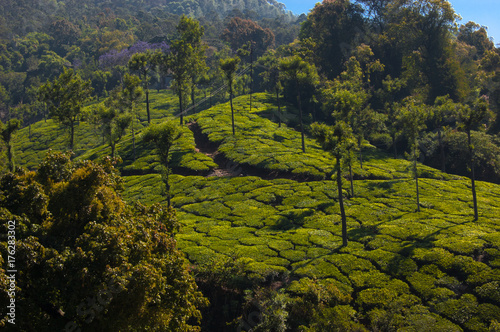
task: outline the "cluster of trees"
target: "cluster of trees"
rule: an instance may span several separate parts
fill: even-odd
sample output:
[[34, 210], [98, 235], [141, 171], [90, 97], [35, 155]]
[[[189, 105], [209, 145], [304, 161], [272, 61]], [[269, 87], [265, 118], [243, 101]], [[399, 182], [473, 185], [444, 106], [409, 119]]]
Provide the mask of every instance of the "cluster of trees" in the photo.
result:
[[[444, 172], [447, 164], [446, 141], [463, 133], [468, 137], [460, 154], [470, 172], [474, 207], [474, 219], [478, 219], [477, 201], [475, 191], [475, 167], [478, 163], [474, 147], [475, 131], [482, 130], [493, 142], [498, 132], [496, 118], [498, 85], [494, 82], [499, 68], [494, 64], [500, 53], [488, 38], [485, 28], [471, 22], [457, 29], [456, 15], [448, 1], [422, 1], [400, 0], [374, 1], [342, 1], [326, 1], [316, 5], [302, 25], [298, 42], [278, 48], [277, 53], [281, 58], [278, 67], [283, 75], [284, 97], [299, 109], [299, 128], [304, 133], [303, 119], [306, 114], [311, 122], [321, 121], [311, 127], [311, 133], [336, 159], [337, 178], [342, 213], [342, 183], [341, 168], [350, 170], [351, 196], [354, 192], [351, 168], [353, 161], [352, 154], [357, 150], [360, 166], [363, 167], [362, 150], [364, 140], [394, 148], [396, 158], [398, 147], [407, 146], [408, 158], [413, 161], [413, 173], [415, 178], [417, 209], [420, 211], [417, 161], [422, 150], [432, 159], [439, 159]], [[314, 111], [318, 103], [324, 112], [319, 115]], [[348, 241], [344, 233], [344, 245]], [[425, 139], [427, 146], [421, 143]]]
[[[170, 42], [175, 34], [179, 19], [182, 14], [191, 15], [190, 9], [181, 9], [190, 1], [117, 1], [111, 3], [107, 1], [35, 1], [3, 1], [0, 5], [0, 10], [3, 14], [0, 20], [0, 119], [5, 120], [15, 116], [24, 118], [25, 122], [37, 120], [42, 116], [43, 108], [36, 104], [36, 91], [40, 85], [59, 76], [65, 68], [71, 68], [78, 71], [85, 80], [91, 79], [95, 95], [100, 97], [120, 83], [122, 69], [116, 65], [124, 66], [132, 53], [144, 52], [147, 48], [163, 49], [166, 44], [159, 46], [163, 42]], [[267, 39], [274, 41], [274, 33], [278, 36], [279, 43], [291, 42], [299, 29], [299, 20], [282, 9], [277, 3], [273, 4], [260, 0], [230, 3], [226, 1], [192, 1], [203, 10], [195, 10], [200, 21], [205, 28], [205, 43], [218, 51], [226, 48], [220, 42], [222, 33], [232, 18], [239, 17], [248, 20], [255, 26], [268, 32]], [[110, 64], [106, 55], [111, 55], [115, 63]], [[32, 105], [29, 111], [19, 105]], [[180, 6], [180, 10], [171, 10], [172, 6]]]
[[7, 247], [7, 241], [1, 244], [0, 295], [3, 304], [9, 302], [6, 268], [8, 255], [15, 255], [17, 273], [15, 298], [18, 318], [15, 325], [6, 322], [7, 316], [0, 319], [0, 326], [11, 326], [22, 332], [35, 328], [39, 331], [117, 330], [151, 331], [199, 331], [200, 309], [207, 304], [189, 271], [183, 254], [177, 250], [174, 235], [178, 227], [174, 209], [159, 205], [147, 206], [126, 204], [119, 195], [120, 178], [114, 166], [116, 160], [106, 158], [100, 162], [71, 162], [70, 154], [52, 153], [47, 156], [36, 172], [18, 171], [0, 177], [0, 225], [4, 234], [8, 233], [8, 225], [15, 223], [15, 247]]

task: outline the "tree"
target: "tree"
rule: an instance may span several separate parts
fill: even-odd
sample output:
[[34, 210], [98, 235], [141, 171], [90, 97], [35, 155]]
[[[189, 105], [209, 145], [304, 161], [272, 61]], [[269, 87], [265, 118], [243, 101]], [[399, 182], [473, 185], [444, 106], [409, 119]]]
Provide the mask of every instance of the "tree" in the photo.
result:
[[475, 182], [475, 149], [471, 137], [472, 130], [477, 129], [481, 124], [485, 124], [490, 119], [491, 115], [488, 106], [487, 98], [483, 96], [475, 99], [471, 105], [464, 104], [456, 109], [456, 117], [459, 124], [459, 128], [467, 133], [467, 135], [469, 150], [468, 162], [471, 174], [471, 180], [474, 214], [474, 221], [477, 221], [479, 217], [478, 210]]
[[234, 51], [250, 42], [255, 56], [258, 57], [265, 53], [268, 48], [274, 46], [275, 37], [272, 31], [268, 28], [263, 28], [253, 21], [248, 19], [243, 19], [239, 17], [233, 17], [222, 34], [222, 39], [226, 40]]
[[21, 124], [18, 119], [11, 119], [4, 125], [0, 120], [0, 136], [2, 140], [5, 144], [7, 148], [8, 166], [9, 171], [14, 172], [15, 168], [14, 155], [12, 140], [14, 133], [19, 129]]
[[301, 88], [303, 85], [310, 84], [318, 80], [318, 77], [316, 69], [314, 66], [309, 64], [303, 60], [297, 55], [292, 57], [284, 58], [280, 63], [280, 69], [284, 74], [295, 86], [296, 91], [297, 95], [297, 103], [299, 111], [299, 115], [300, 127], [302, 143], [302, 150], [305, 154], [305, 140], [303, 120], [303, 115], [301, 97]]
[[108, 82], [112, 75], [110, 71], [108, 71], [97, 70], [92, 73], [92, 86], [97, 96], [97, 98], [98, 102], [100, 97], [104, 97], [108, 94], [106, 89], [108, 84]]
[[120, 101], [124, 108], [128, 110], [132, 117], [132, 123], [131, 121], [133, 148], [133, 156], [134, 162], [136, 159], [135, 132], [135, 128], [134, 124], [137, 117], [135, 111], [135, 106], [138, 102], [138, 100], [142, 97], [143, 91], [141, 87], [141, 80], [137, 76], [126, 73], [123, 79], [124, 81]]
[[326, 89], [326, 97], [329, 104], [327, 108], [334, 110], [333, 117], [342, 119], [350, 125], [357, 139], [360, 167], [363, 168], [362, 142], [370, 133], [375, 131], [380, 126], [381, 120], [379, 115], [370, 107], [369, 102], [371, 95], [370, 77], [374, 73], [383, 71], [384, 66], [378, 61], [373, 61], [369, 58], [374, 55], [370, 48], [366, 45], [362, 45], [357, 48], [355, 54], [358, 56], [353, 56], [346, 62], [345, 69], [335, 81], [330, 89]]
[[407, 87], [410, 90], [407, 95], [418, 93], [424, 97], [426, 103], [432, 104], [436, 97], [448, 94], [455, 101], [459, 101], [465, 98], [467, 89], [467, 81], [462, 68], [458, 62], [452, 43], [452, 33], [454, 32], [456, 15], [449, 1], [443, 0], [394, 0], [386, 7], [387, 11], [385, 15], [386, 21], [381, 36], [377, 39], [379, 43], [376, 47], [380, 53], [380, 57], [387, 66], [392, 77], [398, 77], [407, 72], [406, 77], [408, 78]]
[[487, 51], [491, 51], [495, 48], [494, 44], [488, 37], [486, 27], [483, 27], [476, 23], [471, 21], [470, 21], [463, 25], [460, 26], [459, 31], [457, 38], [460, 41], [464, 42], [470, 46], [474, 46], [477, 52], [477, 58], [481, 59]]
[[358, 34], [363, 33], [364, 23], [361, 6], [348, 0], [338, 0], [334, 1], [325, 1], [317, 4], [312, 10], [307, 17], [307, 21], [302, 24], [299, 36], [301, 41], [310, 39], [315, 64], [318, 68], [322, 68], [322, 72], [328, 79], [332, 80], [341, 73], [343, 64], [347, 59], [353, 48], [355, 39]]
[[235, 74], [238, 68], [238, 64], [240, 63], [240, 58], [236, 56], [232, 58], [222, 59], [220, 61], [220, 66], [225, 75], [226, 80], [228, 85], [230, 100], [231, 111], [232, 127], [233, 137], [235, 134], [234, 113], [233, 104], [233, 89]]
[[148, 76], [154, 68], [155, 64], [153, 60], [153, 53], [149, 50], [144, 53], [137, 53], [133, 55], [128, 64], [129, 69], [133, 71], [137, 71], [144, 87], [145, 94], [146, 98], [146, 107], [148, 124], [152, 123], [151, 122], [150, 112], [149, 97], [149, 78]]
[[335, 157], [336, 161], [335, 167], [337, 184], [340, 209], [341, 213], [342, 231], [342, 239], [344, 248], [348, 244], [346, 216], [345, 212], [342, 189], [342, 161], [353, 147], [355, 143], [351, 128], [344, 121], [337, 121], [334, 126], [329, 126], [325, 124], [313, 123], [311, 126], [311, 132], [314, 138], [317, 140], [324, 150], [330, 153]]
[[441, 170], [446, 173], [446, 159], [443, 140], [443, 132], [445, 129], [445, 124], [453, 114], [456, 106], [451, 99], [447, 96], [440, 96], [435, 99], [434, 106], [430, 110], [429, 116], [434, 128], [437, 130], [438, 138], [438, 144], [440, 149], [441, 165]]
[[92, 91], [91, 82], [82, 80], [80, 76], [71, 69], [64, 69], [64, 72], [56, 79], [41, 86], [39, 90], [39, 99], [47, 104], [49, 111], [49, 115], [55, 118], [62, 125], [69, 128], [70, 132], [70, 139], [69, 146], [72, 151], [74, 147], [74, 135], [75, 127], [80, 116], [83, 105], [90, 100]]
[[410, 148], [410, 158], [412, 161], [412, 171], [414, 176], [416, 187], [416, 191], [417, 211], [420, 212], [419, 190], [418, 179], [418, 173], [417, 162], [420, 152], [418, 140], [420, 134], [426, 127], [425, 122], [428, 116], [425, 106], [416, 102], [413, 98], [409, 97], [399, 107], [397, 111], [397, 120], [402, 128], [407, 137]]
[[169, 176], [170, 172], [169, 163], [171, 157], [170, 152], [175, 140], [179, 139], [182, 134], [179, 129], [172, 121], [168, 122], [165, 122], [161, 124], [151, 126], [146, 129], [143, 134], [143, 140], [146, 142], [150, 142], [154, 143], [157, 152], [160, 158], [160, 162], [164, 169], [162, 176], [166, 189], [167, 203], [169, 208], [171, 205], [171, 196], [169, 180]]
[[122, 112], [119, 102], [120, 96], [118, 91], [115, 91], [107, 101], [106, 106], [100, 104], [97, 110], [98, 116], [102, 125], [103, 134], [106, 138], [111, 149], [111, 157], [115, 158], [116, 145], [121, 139], [125, 133], [125, 131], [130, 125], [133, 120], [133, 117], [131, 113]]
[[200, 67], [203, 63], [204, 49], [202, 45], [201, 39], [204, 33], [204, 28], [199, 25], [199, 22], [183, 15], [177, 27], [177, 35], [176, 39], [172, 41], [171, 48], [171, 53], [167, 55], [166, 60], [168, 64], [167, 67], [171, 70], [179, 100], [179, 105], [180, 123], [183, 124], [184, 106], [184, 102], [186, 98], [186, 93], [193, 79]]
[[276, 97], [276, 102], [278, 107], [278, 111], [277, 115], [278, 119], [279, 127], [281, 127], [282, 121], [282, 115], [280, 101], [280, 94], [283, 88], [281, 81], [282, 75], [280, 71], [279, 66], [280, 61], [275, 51], [271, 50], [258, 60], [266, 69], [261, 75], [268, 91], [275, 93]]
[[[202, 318], [198, 307], [207, 303], [198, 290], [193, 277], [189, 273], [183, 254], [178, 251], [174, 236], [178, 226], [175, 211], [158, 204], [148, 207], [139, 204], [128, 205], [117, 192], [120, 180], [112, 159], [106, 158], [100, 163], [85, 161], [72, 163], [68, 154], [53, 153], [48, 155], [36, 172], [21, 171], [4, 175], [0, 180], [0, 225], [2, 233], [7, 234], [9, 221], [16, 222], [16, 268], [23, 272], [16, 277], [16, 305], [22, 320], [15, 320], [18, 330], [56, 331], [99, 330], [112, 331], [200, 331], [194, 324]], [[2, 238], [0, 249], [2, 257], [7, 257], [7, 240]], [[0, 287], [0, 296], [7, 297], [8, 287], [4, 283]], [[6, 270], [0, 270], [0, 279], [6, 280]], [[1, 325], [7, 321], [2, 317]]]

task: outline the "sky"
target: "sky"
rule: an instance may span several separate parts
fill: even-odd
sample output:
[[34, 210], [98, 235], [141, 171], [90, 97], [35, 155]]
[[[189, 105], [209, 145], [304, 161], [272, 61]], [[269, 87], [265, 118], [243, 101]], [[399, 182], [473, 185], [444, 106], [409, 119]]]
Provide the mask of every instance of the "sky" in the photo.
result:
[[[488, 27], [488, 32], [489, 36], [494, 38], [495, 44], [500, 44], [500, 0], [450, 0], [451, 3], [456, 13], [462, 17], [462, 21], [457, 22], [460, 24], [464, 24], [469, 21], [473, 21], [481, 25]], [[295, 14], [308, 13], [314, 6], [320, 0], [282, 0], [278, 2], [284, 3], [289, 11], [290, 10]]]

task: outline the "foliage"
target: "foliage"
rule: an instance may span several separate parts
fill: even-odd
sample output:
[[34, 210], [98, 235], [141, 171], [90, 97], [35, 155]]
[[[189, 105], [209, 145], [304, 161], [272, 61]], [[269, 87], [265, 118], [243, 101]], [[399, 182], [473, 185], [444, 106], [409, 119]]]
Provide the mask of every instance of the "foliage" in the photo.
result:
[[49, 114], [53, 117], [60, 123], [70, 129], [70, 137], [69, 148], [73, 151], [74, 145], [74, 136], [75, 126], [80, 115], [83, 105], [89, 100], [92, 89], [90, 85], [90, 81], [83, 81], [79, 75], [72, 70], [66, 70], [56, 79], [41, 86], [39, 92], [40, 100], [46, 103], [49, 110]]
[[21, 122], [17, 119], [11, 119], [4, 125], [0, 120], [0, 137], [6, 146], [7, 148], [8, 167], [9, 171], [13, 172], [15, 168], [14, 155], [12, 140], [14, 133], [21, 127]]
[[235, 17], [229, 21], [226, 28], [222, 33], [222, 38], [228, 42], [233, 50], [236, 50], [244, 45], [248, 42], [252, 43], [252, 49], [257, 57], [261, 55], [269, 48], [274, 46], [274, 40], [275, 38], [273, 32], [268, 28], [264, 29], [255, 22], [251, 20], [241, 19], [243, 18]]
[[154, 143], [157, 152], [160, 158], [160, 162], [164, 169], [163, 180], [166, 186], [167, 204], [169, 208], [171, 206], [171, 202], [169, 178], [170, 169], [169, 166], [169, 162], [171, 157], [170, 152], [175, 140], [179, 139], [182, 134], [173, 122], [164, 122], [164, 123], [148, 127], [143, 133], [142, 139], [146, 142], [150, 142]]
[[[38, 172], [21, 172], [5, 175], [0, 181], [0, 199], [2, 226], [7, 231], [9, 220], [16, 221], [16, 268], [22, 272], [16, 280], [16, 303], [22, 320], [16, 321], [16, 327], [21, 330], [34, 327], [39, 330], [72, 329], [77, 327], [115, 331], [131, 328], [138, 330], [164, 329], [181, 330], [200, 330], [189, 323], [191, 318], [200, 319], [200, 313], [196, 306], [203, 305], [205, 301], [188, 272], [182, 254], [177, 250], [173, 236], [177, 223], [174, 210], [157, 205], [146, 207], [139, 204], [134, 207], [126, 205], [116, 191], [120, 181], [113, 166], [113, 159], [106, 159], [101, 163], [84, 162], [74, 163], [69, 160], [69, 155], [53, 154], [48, 156]], [[7, 241], [2, 241], [1, 246], [2, 256], [7, 257]], [[2, 294], [8, 289], [3, 285]], [[3, 278], [6, 272], [2, 270]]]

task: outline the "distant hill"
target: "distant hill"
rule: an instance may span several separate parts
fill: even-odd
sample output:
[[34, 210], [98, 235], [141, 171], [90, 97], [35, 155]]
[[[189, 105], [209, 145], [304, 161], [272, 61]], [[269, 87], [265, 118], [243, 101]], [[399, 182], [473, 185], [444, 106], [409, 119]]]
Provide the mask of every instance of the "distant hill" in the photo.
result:
[[13, 35], [22, 35], [34, 31], [39, 31], [45, 27], [53, 17], [65, 17], [72, 21], [89, 20], [97, 17], [102, 12], [113, 12], [117, 17], [135, 16], [142, 12], [148, 12], [160, 16], [171, 14], [180, 15], [184, 14], [195, 18], [216, 14], [222, 18], [235, 11], [239, 11], [243, 13], [251, 13], [258, 18], [274, 18], [280, 16], [293, 17], [293, 14], [285, 9], [285, 5], [274, 0], [112, 0], [63, 0], [58, 2], [51, 0], [1, 0], [0, 7], [0, 37], [9, 38]]

